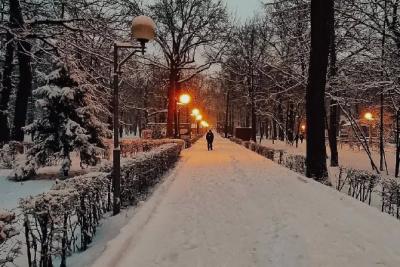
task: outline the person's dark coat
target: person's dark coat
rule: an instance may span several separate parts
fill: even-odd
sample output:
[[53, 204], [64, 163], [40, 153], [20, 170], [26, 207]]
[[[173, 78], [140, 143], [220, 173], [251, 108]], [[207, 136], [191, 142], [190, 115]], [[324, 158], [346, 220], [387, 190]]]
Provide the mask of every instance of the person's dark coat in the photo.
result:
[[214, 139], [214, 135], [210, 130], [206, 135], [206, 139], [208, 143], [212, 143]]

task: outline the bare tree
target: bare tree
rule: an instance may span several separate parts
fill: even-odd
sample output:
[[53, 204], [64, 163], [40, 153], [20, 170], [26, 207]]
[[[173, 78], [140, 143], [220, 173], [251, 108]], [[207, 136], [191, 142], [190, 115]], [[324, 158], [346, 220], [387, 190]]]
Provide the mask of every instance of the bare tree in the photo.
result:
[[[223, 38], [228, 35], [230, 27], [228, 21], [228, 17], [225, 5], [222, 0], [189, 0], [185, 1], [173, 0], [158, 0], [145, 5], [142, 9], [138, 7], [140, 5], [129, 5], [137, 14], [142, 13], [147, 14], [155, 20], [157, 27], [157, 36], [156, 40], [161, 50], [164, 60], [155, 62], [154, 63], [169, 71], [168, 101], [167, 132], [167, 136], [173, 136], [173, 124], [176, 111], [177, 94], [179, 93], [181, 84], [186, 81], [191, 79], [197, 74], [207, 69], [213, 64], [218, 62], [226, 42]], [[201, 52], [202, 60], [198, 60]]]

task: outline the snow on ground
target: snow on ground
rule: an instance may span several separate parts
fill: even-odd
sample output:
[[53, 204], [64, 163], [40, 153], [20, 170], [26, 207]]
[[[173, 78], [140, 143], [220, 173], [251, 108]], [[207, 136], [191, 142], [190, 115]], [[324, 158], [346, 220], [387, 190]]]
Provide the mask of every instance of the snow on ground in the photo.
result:
[[31, 195], [36, 195], [48, 191], [52, 185], [53, 185], [54, 181], [46, 180], [31, 180], [23, 182], [17, 182], [11, 181], [6, 178], [12, 170], [0, 170], [0, 209], [15, 209], [18, 205], [19, 199], [27, 197]]
[[140, 207], [135, 215], [116, 238], [109, 242], [103, 254], [94, 262], [93, 267], [164, 266], [210, 266], [223, 267], [264, 266], [307, 267], [322, 266], [326, 267], [367, 266], [400, 266], [400, 223], [390, 216], [330, 188], [288, 170], [240, 146], [216, 136], [214, 152], [207, 152], [204, 140], [200, 141], [190, 149], [183, 152], [182, 159], [175, 170], [157, 190], [149, 200]]
[[[372, 171], [370, 161], [365, 151], [362, 148], [361, 150], [355, 147], [352, 150], [348, 145], [344, 144], [342, 145], [338, 144], [339, 160], [339, 164], [344, 167], [357, 169], [364, 170]], [[291, 154], [297, 154], [306, 155], [306, 144], [305, 140], [301, 145], [300, 141], [297, 149], [295, 145], [293, 146], [282, 141], [275, 140], [273, 145], [271, 140], [262, 139], [262, 145], [263, 145], [277, 149], [282, 149], [286, 151]], [[385, 150], [389, 173], [394, 175], [395, 163], [395, 151], [394, 147], [390, 144], [386, 144]], [[373, 147], [372, 154], [375, 163], [379, 168], [379, 151], [377, 147]], [[327, 146], [327, 153], [330, 158], [330, 152], [328, 144]]]
[[[79, 267], [88, 266], [100, 255], [104, 249], [104, 245], [118, 235], [121, 228], [125, 226], [134, 215], [136, 210], [132, 207], [127, 209], [123, 209], [119, 215], [110, 217], [107, 216], [106, 219], [100, 221], [100, 225], [97, 230], [92, 243], [89, 245], [89, 249], [81, 253], [74, 253], [71, 257], [67, 258], [67, 266]], [[59, 266], [60, 259], [56, 259], [54, 266]]]

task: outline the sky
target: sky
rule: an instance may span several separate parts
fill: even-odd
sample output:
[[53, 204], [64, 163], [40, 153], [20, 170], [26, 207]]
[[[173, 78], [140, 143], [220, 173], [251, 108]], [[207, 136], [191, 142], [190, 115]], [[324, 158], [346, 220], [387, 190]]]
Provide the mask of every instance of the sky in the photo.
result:
[[249, 18], [253, 16], [255, 12], [260, 11], [261, 4], [261, 0], [224, 0], [227, 4], [229, 11], [238, 16], [238, 17], [242, 22]]

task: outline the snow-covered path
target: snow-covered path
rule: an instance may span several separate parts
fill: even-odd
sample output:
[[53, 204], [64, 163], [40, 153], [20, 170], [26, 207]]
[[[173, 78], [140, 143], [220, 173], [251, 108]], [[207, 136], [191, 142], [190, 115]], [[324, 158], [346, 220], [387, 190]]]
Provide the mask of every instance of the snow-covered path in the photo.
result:
[[281, 167], [249, 150], [216, 136], [215, 150], [208, 153], [204, 140], [200, 141], [190, 149], [183, 152], [182, 160], [168, 178], [140, 208], [137, 213], [116, 238], [109, 242], [106, 249], [92, 266], [98, 267], [163, 266], [186, 267], [222, 267], [277, 266], [281, 267], [348, 266], [400, 266], [400, 222], [395, 219], [328, 187], [324, 186]]

